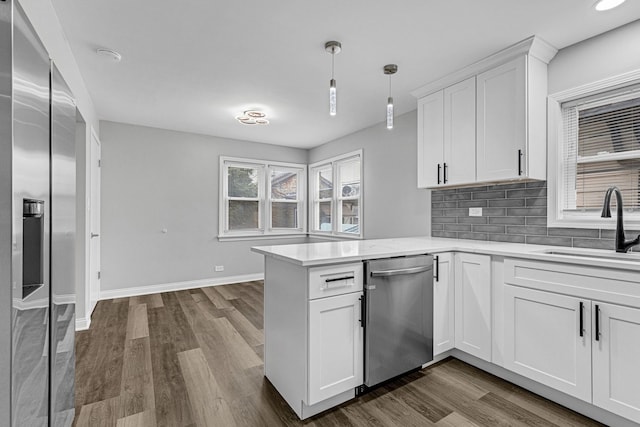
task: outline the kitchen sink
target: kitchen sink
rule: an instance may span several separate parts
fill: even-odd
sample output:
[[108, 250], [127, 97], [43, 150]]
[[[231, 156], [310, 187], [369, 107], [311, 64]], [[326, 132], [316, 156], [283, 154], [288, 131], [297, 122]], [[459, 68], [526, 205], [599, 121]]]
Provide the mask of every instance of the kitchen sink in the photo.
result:
[[548, 249], [538, 252], [550, 255], [555, 255], [569, 257], [574, 257], [587, 258], [601, 260], [607, 260], [640, 263], [640, 253], [620, 253], [612, 251], [589, 249], [562, 249]]

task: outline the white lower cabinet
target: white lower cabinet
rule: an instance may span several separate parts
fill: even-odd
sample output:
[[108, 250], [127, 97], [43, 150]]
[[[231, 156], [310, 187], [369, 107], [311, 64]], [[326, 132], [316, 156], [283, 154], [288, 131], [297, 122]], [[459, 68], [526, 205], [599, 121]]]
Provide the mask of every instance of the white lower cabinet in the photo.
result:
[[363, 329], [360, 323], [360, 299], [363, 295], [363, 262], [321, 265], [308, 267], [267, 256], [265, 262], [264, 307], [264, 374], [287, 403], [300, 419], [308, 418], [347, 401], [355, 397], [357, 387], [363, 383]]
[[505, 313], [504, 317], [505, 341], [504, 367], [524, 376], [636, 422], [640, 423], [640, 309], [510, 285], [505, 285]]
[[509, 285], [505, 285], [504, 299], [505, 303], [504, 326], [505, 334], [504, 367], [529, 378], [585, 401], [591, 401], [591, 363], [590, 308], [590, 301], [585, 301], [578, 298]]
[[354, 389], [363, 383], [363, 331], [360, 320], [360, 300], [363, 294], [359, 292], [313, 300], [309, 301], [309, 332], [308, 399], [307, 404], [312, 405], [346, 391]]
[[434, 327], [433, 336], [433, 352], [435, 356], [449, 350], [453, 349], [455, 345], [455, 305], [454, 290], [455, 286], [454, 279], [454, 253], [443, 253], [435, 256], [434, 260], [434, 264], [435, 275], [433, 283], [434, 298], [433, 311], [433, 323]]
[[598, 309], [598, 340], [593, 339], [593, 404], [602, 408], [623, 416], [636, 422], [640, 423], [640, 309], [626, 307], [593, 301], [594, 321], [593, 331], [596, 330], [595, 310]]
[[487, 361], [491, 361], [492, 342], [491, 295], [491, 289], [490, 256], [466, 253], [457, 253], [455, 259], [455, 348]]

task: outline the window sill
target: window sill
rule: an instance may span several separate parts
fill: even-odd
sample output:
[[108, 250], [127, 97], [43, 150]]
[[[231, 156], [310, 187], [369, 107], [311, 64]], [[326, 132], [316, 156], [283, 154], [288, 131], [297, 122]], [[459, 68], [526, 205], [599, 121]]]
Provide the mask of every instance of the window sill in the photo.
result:
[[219, 235], [217, 239], [221, 242], [236, 241], [265, 240], [288, 239], [303, 238], [307, 236], [307, 233], [299, 232], [300, 233], [272, 234], [245, 234], [223, 235]]

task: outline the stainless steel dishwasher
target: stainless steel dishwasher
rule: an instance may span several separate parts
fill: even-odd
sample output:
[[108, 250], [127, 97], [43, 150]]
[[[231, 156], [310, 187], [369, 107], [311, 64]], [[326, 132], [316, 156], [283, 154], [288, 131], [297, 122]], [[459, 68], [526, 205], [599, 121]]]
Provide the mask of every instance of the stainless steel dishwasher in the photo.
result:
[[433, 359], [433, 255], [418, 255], [365, 261], [365, 290], [364, 309], [365, 329], [364, 386], [360, 392], [402, 374], [420, 367]]

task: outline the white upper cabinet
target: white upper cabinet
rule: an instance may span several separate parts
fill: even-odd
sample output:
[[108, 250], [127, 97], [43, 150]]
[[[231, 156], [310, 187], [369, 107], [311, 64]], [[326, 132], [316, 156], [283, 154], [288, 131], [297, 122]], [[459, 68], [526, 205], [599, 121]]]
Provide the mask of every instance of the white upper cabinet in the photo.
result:
[[547, 85], [547, 67], [545, 63], [530, 55], [523, 55], [515, 59], [477, 75], [477, 181], [482, 182], [521, 179], [546, 179], [546, 107]]
[[431, 188], [445, 185], [457, 185], [475, 182], [475, 176], [476, 100], [475, 77], [473, 77], [427, 96], [418, 101], [418, 137], [420, 142], [418, 146], [418, 183], [419, 187]]
[[538, 38], [532, 37], [491, 56], [413, 91], [418, 100], [418, 187], [426, 188], [527, 179], [546, 180], [546, 121], [547, 65], [558, 50]]
[[444, 95], [443, 91], [439, 91], [418, 100], [418, 137], [419, 141], [425, 141], [425, 144], [418, 144], [418, 187], [423, 188], [434, 187], [441, 184], [442, 180], [442, 164], [444, 160]]
[[524, 173], [523, 166], [523, 157], [525, 153], [526, 127], [526, 97], [525, 78], [526, 56], [514, 60], [483, 73], [477, 76], [477, 173], [478, 181], [486, 181], [518, 178]]
[[476, 144], [476, 85], [475, 76], [444, 89], [444, 157], [442, 171], [443, 178], [442, 182], [446, 185], [456, 185], [474, 183], [476, 176], [476, 164], [475, 160]]

